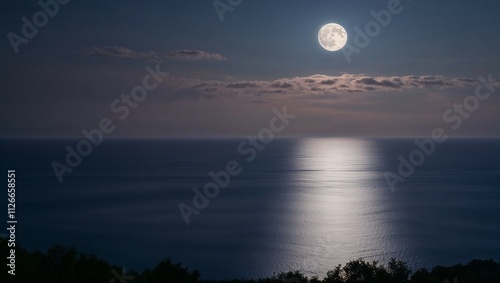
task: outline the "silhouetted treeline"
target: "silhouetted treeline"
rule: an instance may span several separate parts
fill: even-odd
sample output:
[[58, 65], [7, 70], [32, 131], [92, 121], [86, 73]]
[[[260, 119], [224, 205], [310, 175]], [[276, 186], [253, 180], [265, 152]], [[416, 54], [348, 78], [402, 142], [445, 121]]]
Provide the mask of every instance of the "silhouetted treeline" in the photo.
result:
[[[4, 263], [0, 268], [0, 282], [42, 283], [46, 282], [55, 283], [108, 283], [112, 282], [147, 283], [244, 283], [303, 283], [307, 282], [316, 283], [405, 283], [441, 283], [445, 282], [472, 283], [500, 283], [500, 264], [492, 260], [473, 260], [465, 265], [460, 264], [448, 267], [437, 266], [429, 270], [421, 268], [413, 272], [404, 261], [393, 259], [385, 266], [375, 261], [369, 262], [362, 259], [354, 260], [342, 265], [336, 266], [321, 279], [316, 277], [309, 278], [300, 272], [296, 271], [275, 274], [271, 277], [255, 280], [232, 280], [220, 281], [200, 280], [201, 275], [198, 271], [189, 269], [173, 262], [169, 259], [163, 260], [155, 267], [141, 272], [132, 271], [122, 274], [121, 267], [111, 264], [92, 255], [82, 254], [73, 249], [55, 245], [45, 253], [38, 251], [30, 252], [18, 247], [16, 251], [16, 265], [15, 276], [7, 274], [9, 267]], [[8, 255], [9, 249], [5, 240], [0, 239], [0, 250], [4, 261]]]

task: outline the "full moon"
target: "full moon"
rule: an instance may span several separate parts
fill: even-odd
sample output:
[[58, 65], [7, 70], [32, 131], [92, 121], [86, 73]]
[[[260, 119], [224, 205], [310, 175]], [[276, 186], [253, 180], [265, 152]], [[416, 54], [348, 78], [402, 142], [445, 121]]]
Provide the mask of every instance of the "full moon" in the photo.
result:
[[330, 23], [323, 26], [320, 30], [318, 34], [318, 39], [321, 46], [325, 49], [329, 51], [337, 51], [341, 49], [346, 45], [347, 41], [347, 33], [345, 29], [341, 25], [334, 23]]

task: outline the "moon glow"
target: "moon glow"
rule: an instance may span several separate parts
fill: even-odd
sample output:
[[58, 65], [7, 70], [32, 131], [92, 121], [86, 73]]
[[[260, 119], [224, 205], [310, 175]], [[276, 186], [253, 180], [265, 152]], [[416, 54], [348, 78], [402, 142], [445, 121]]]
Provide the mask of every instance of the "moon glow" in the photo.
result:
[[321, 46], [325, 49], [329, 51], [337, 51], [341, 49], [346, 45], [348, 36], [346, 31], [341, 25], [334, 23], [330, 23], [323, 26], [320, 30], [318, 34], [318, 40]]

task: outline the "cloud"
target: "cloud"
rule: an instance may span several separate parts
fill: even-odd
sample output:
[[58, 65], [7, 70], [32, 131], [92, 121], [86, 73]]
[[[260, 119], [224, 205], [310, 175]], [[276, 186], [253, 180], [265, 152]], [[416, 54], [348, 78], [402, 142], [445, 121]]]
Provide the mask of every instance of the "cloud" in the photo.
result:
[[136, 51], [123, 47], [109, 47], [93, 47], [85, 49], [78, 51], [79, 54], [100, 56], [116, 58], [133, 59], [139, 59], [148, 61], [152, 61], [159, 62], [162, 60], [162, 56], [158, 55], [157, 53], [152, 51], [144, 52]]
[[353, 94], [358, 93], [378, 93], [401, 92], [409, 90], [429, 89], [440, 90], [450, 88], [461, 88], [467, 86], [474, 85], [478, 81], [470, 78], [447, 78], [443, 76], [370, 76], [362, 74], [346, 74], [335, 76], [317, 74], [312, 76], [301, 77], [283, 78], [272, 81], [257, 80], [249, 81], [205, 80], [194, 79], [175, 77], [168, 78], [167, 85], [174, 90], [181, 90], [185, 93], [193, 92], [210, 93], [216, 96], [241, 97], [248, 97], [253, 100], [257, 97], [260, 99], [271, 99], [277, 96], [304, 97], [318, 98], [319, 97], [333, 97], [337, 95]]
[[[366, 77], [358, 80], [356, 82], [363, 85], [375, 86], [382, 87], [393, 88], [398, 89], [403, 85], [401, 80], [399, 79], [394, 79], [391, 81], [386, 79], [378, 80], [375, 79], [370, 77]], [[375, 89], [374, 87], [371, 88]]]
[[227, 58], [219, 54], [198, 50], [179, 50], [166, 53], [161, 53], [153, 51], [136, 51], [125, 47], [111, 46], [106, 46], [104, 47], [94, 47], [83, 49], [77, 51], [78, 54], [100, 56], [124, 59], [136, 59], [157, 62], [161, 62], [167, 59], [176, 59], [196, 61], [197, 60], [226, 60]]
[[210, 53], [205, 51], [197, 50], [179, 50], [171, 52], [167, 55], [168, 58], [186, 60], [226, 60], [227, 58], [219, 54], [215, 53]]
[[226, 88], [244, 89], [247, 88], [254, 88], [259, 86], [257, 83], [253, 82], [237, 82], [239, 83], [234, 83], [226, 84]]
[[335, 85], [337, 81], [336, 79], [326, 79], [328, 80], [324, 80], [320, 82], [320, 84], [325, 85]]

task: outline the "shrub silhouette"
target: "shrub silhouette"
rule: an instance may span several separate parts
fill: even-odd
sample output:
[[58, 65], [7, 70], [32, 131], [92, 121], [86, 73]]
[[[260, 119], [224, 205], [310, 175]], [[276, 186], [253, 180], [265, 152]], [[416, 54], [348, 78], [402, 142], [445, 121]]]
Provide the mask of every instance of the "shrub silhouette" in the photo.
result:
[[[115, 269], [119, 270], [120, 267], [112, 265], [94, 255], [79, 254], [73, 247], [68, 248], [56, 245], [44, 253], [38, 251], [32, 252], [28, 252], [20, 247], [16, 247], [16, 275], [12, 276], [7, 273], [8, 267], [3, 264], [0, 271], [0, 282], [10, 282], [14, 283], [18, 282], [27, 283], [45, 282], [64, 283], [70, 282], [75, 283], [102, 282], [108, 282], [112, 277], [111, 270]], [[0, 249], [2, 256], [7, 256], [9, 252], [5, 241], [0, 239]]]
[[404, 283], [409, 282], [409, 277], [411, 273], [411, 270], [406, 262], [392, 258], [389, 262], [387, 267], [390, 279], [390, 280], [386, 282], [397, 283]]
[[288, 272], [282, 272], [270, 278], [273, 280], [277, 282], [296, 283], [307, 283], [309, 282], [308, 277], [303, 274], [299, 271], [293, 271]]
[[171, 259], [167, 259], [162, 261], [152, 270], [147, 269], [133, 282], [143, 283], [161, 283], [168, 282], [191, 283], [198, 282], [200, 274], [197, 270], [191, 272], [186, 268], [182, 267], [179, 263], [172, 263]]

